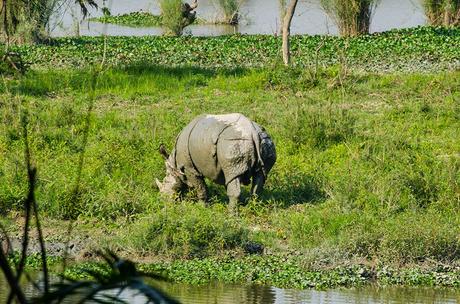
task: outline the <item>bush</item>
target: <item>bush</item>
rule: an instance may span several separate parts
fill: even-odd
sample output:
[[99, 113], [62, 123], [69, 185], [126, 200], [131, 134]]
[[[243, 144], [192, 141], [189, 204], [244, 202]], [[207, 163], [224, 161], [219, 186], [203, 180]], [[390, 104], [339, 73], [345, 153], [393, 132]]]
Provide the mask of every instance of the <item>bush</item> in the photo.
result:
[[240, 219], [229, 217], [227, 208], [220, 204], [216, 204], [211, 207], [206, 207], [202, 204], [197, 203], [181, 202], [182, 203], [166, 204], [163, 209], [156, 211], [154, 215], [145, 218], [138, 221], [133, 227], [128, 240], [126, 240], [127, 244], [139, 251], [146, 251], [151, 253], [167, 255], [174, 257], [203, 257], [219, 253], [225, 250], [229, 250], [241, 248], [248, 241], [248, 232], [243, 226]]
[[324, 9], [335, 21], [339, 29], [340, 34], [343, 36], [355, 36], [369, 33], [370, 24], [372, 15], [378, 0], [321, 0], [321, 4]]
[[449, 26], [456, 26], [460, 25], [460, 0], [423, 0], [423, 6], [427, 17], [430, 24], [440, 26], [438, 25]]
[[180, 0], [160, 0], [160, 4], [162, 23], [167, 30], [166, 35], [179, 36], [182, 34], [184, 28], [189, 25], [195, 21], [195, 14], [190, 12], [184, 12], [185, 8], [184, 3]]
[[234, 25], [238, 24], [239, 20], [239, 16], [238, 12], [242, 2], [242, 0], [214, 0], [217, 5], [221, 10], [223, 19], [222, 22]]
[[28, 67], [27, 66], [23, 61], [21, 55], [17, 53], [11, 52], [5, 52], [4, 50], [0, 50], [0, 75], [8, 75], [21, 74], [25, 73]]

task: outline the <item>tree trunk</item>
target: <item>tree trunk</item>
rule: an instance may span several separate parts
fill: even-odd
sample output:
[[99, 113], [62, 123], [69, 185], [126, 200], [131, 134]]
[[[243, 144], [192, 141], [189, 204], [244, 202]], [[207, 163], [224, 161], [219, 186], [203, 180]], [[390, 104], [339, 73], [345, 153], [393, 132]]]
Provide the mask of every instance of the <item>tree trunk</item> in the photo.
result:
[[289, 6], [286, 11], [283, 22], [282, 37], [282, 44], [283, 60], [285, 65], [288, 66], [290, 62], [290, 43], [289, 39], [290, 35], [290, 29], [291, 23], [296, 7], [298, 0], [291, 0], [291, 2]]

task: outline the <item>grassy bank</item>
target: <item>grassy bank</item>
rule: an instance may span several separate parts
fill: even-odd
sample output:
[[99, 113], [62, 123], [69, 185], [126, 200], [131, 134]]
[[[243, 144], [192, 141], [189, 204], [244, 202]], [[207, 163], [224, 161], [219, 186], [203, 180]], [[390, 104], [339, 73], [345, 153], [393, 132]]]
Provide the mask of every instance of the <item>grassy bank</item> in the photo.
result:
[[[450, 28], [421, 27], [413, 29], [397, 30], [383, 33], [350, 38], [344, 38], [324, 36], [292, 36], [292, 48], [294, 65], [306, 67], [319, 65], [323, 67], [341, 64], [349, 68], [375, 72], [402, 71], [434, 71], [454, 69], [460, 67], [460, 28]], [[184, 66], [191, 65], [209, 68], [224, 67], [228, 68], [261, 67], [279, 62], [280, 56], [281, 38], [272, 36], [258, 36], [235, 35], [218, 37], [182, 37], [178, 38], [164, 37], [110, 37], [107, 41], [107, 63], [113, 65], [127, 65], [135, 63], [175, 66]], [[17, 51], [23, 55], [27, 62], [38, 67], [79, 67], [102, 61], [104, 47], [102, 38], [64, 38], [52, 40], [49, 45], [18, 46]]]
[[[228, 277], [232, 271], [238, 281], [260, 268], [261, 272], [251, 279], [256, 282], [298, 287], [317, 286], [339, 286], [327, 277], [342, 279], [342, 271], [352, 271], [351, 280], [361, 271], [372, 280], [410, 282], [413, 266], [425, 277], [435, 278], [438, 265], [445, 265], [453, 286], [458, 283], [458, 267], [460, 254], [460, 140], [460, 72], [374, 74], [351, 71], [344, 64], [323, 68], [300, 68], [288, 69], [268, 65], [263, 68], [241, 68], [165, 67], [148, 64], [130, 66], [126, 63], [104, 71], [97, 83], [87, 147], [83, 148], [84, 128], [89, 104], [88, 89], [93, 78], [90, 70], [68, 67], [56, 70], [34, 69], [21, 78], [7, 78], [0, 85], [0, 210], [3, 222], [14, 234], [27, 186], [23, 157], [24, 142], [21, 127], [21, 115], [28, 114], [31, 155], [38, 169], [37, 199], [42, 213], [46, 218], [45, 231], [50, 242], [62, 242], [67, 219], [77, 219], [72, 238], [94, 247], [107, 246], [118, 252], [150, 262], [156, 259], [174, 261], [157, 267], [164, 268], [179, 280], [202, 281], [200, 272], [207, 267], [222, 274], [203, 273], [203, 280]], [[171, 148], [178, 133], [194, 116], [203, 113], [242, 112], [267, 128], [277, 145], [278, 161], [271, 173], [263, 195], [241, 207], [240, 218], [228, 217], [224, 189], [211, 185], [212, 207], [190, 201], [174, 202], [160, 198], [153, 179], [164, 177], [163, 163], [157, 149], [161, 142]], [[84, 149], [85, 155], [81, 185], [76, 201], [71, 200], [80, 154]], [[281, 265], [286, 281], [267, 275], [278, 271], [275, 265]], [[425, 279], [435, 285], [449, 285], [436, 279]], [[224, 257], [229, 255], [236, 258], [234, 267]], [[51, 46], [33, 46], [21, 50], [45, 49]], [[57, 54], [69, 54], [65, 43]], [[391, 272], [399, 267], [406, 267], [407, 272]], [[422, 265], [436, 265], [425, 273]], [[310, 277], [323, 272], [316, 282]], [[194, 273], [189, 279], [184, 279], [185, 273]], [[387, 277], [381, 274], [385, 268], [389, 271]], [[239, 266], [243, 271], [231, 270]]]

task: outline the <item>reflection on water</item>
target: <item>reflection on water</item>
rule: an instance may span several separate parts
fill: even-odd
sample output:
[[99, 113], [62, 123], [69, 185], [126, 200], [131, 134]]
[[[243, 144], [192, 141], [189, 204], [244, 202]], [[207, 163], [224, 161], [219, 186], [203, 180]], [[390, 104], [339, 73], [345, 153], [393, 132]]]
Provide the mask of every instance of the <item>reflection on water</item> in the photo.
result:
[[[279, 0], [246, 0], [241, 8], [242, 21], [240, 25], [236, 27], [225, 25], [193, 25], [186, 28], [185, 34], [200, 36], [211, 36], [236, 33], [249, 34], [274, 34], [279, 32]], [[412, 27], [425, 24], [426, 20], [421, 4], [421, 0], [381, 0], [371, 24], [371, 32], [377, 32], [391, 29]], [[292, 34], [329, 34], [336, 35], [338, 31], [331, 19], [324, 13], [319, 4], [319, 0], [300, 0], [292, 25]], [[85, 21], [80, 24], [79, 33], [83, 35], [94, 36], [103, 33], [110, 35], [128, 35], [132, 36], [153, 35], [161, 35], [164, 31], [159, 27], [149, 28], [137, 28], [115, 25], [106, 25], [96, 22]], [[53, 36], [69, 36], [75, 34], [75, 20], [81, 20], [81, 14], [74, 1], [70, 1], [67, 6], [63, 7], [54, 17], [49, 28]], [[105, 0], [113, 15], [115, 15], [141, 10], [159, 14], [158, 0]], [[199, 6], [196, 12], [201, 19], [216, 20], [220, 14], [214, 4], [213, 0], [199, 0]], [[90, 9], [90, 15], [94, 17], [101, 16], [101, 10]], [[101, 6], [102, 0], [97, 1]]]
[[194, 303], [198, 304], [213, 303], [218, 303], [229, 304], [234, 303], [261, 304], [265, 303], [284, 304], [291, 304], [309, 303], [316, 304], [349, 303], [402, 303], [457, 303], [460, 299], [460, 291], [456, 290], [427, 288], [411, 288], [395, 287], [381, 288], [369, 287], [358, 289], [330, 290], [326, 291], [282, 289], [278, 288], [253, 285], [249, 286], [231, 285], [214, 284], [206, 286], [187, 286], [176, 284], [162, 287], [170, 293], [184, 303]]
[[[351, 303], [364, 303], [368, 304], [379, 303], [392, 303], [396, 304], [411, 303], [460, 303], [460, 290], [454, 289], [391, 287], [380, 288], [376, 287], [366, 287], [355, 289], [347, 289], [320, 291], [314, 290], [296, 290], [254, 285], [226, 285], [218, 283], [201, 286], [195, 286], [167, 283], [158, 283], [160, 287], [169, 294], [183, 303], [200, 304], [213, 304], [217, 303], [228, 304], [238, 303], [245, 304], [295, 304], [310, 303], [314, 304]], [[120, 297], [129, 303], [145, 303], [145, 298], [130, 290], [125, 290]], [[5, 302], [8, 292], [3, 276], [0, 275], [0, 304]], [[29, 295], [33, 293], [33, 289], [31, 285], [25, 289]], [[74, 297], [64, 303], [74, 303], [79, 300]], [[109, 294], [116, 295], [116, 291]]]

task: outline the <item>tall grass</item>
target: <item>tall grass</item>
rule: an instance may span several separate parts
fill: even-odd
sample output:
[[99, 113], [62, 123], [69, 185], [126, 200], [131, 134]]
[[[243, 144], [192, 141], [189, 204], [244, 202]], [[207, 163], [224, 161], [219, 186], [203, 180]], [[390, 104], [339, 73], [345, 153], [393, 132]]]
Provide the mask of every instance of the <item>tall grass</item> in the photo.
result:
[[321, 0], [321, 5], [328, 15], [335, 21], [342, 36], [355, 36], [369, 33], [370, 25], [373, 12], [379, 0]]
[[195, 21], [195, 15], [190, 12], [184, 11], [185, 5], [182, 0], [160, 0], [160, 4], [162, 24], [166, 29], [166, 35], [179, 36], [183, 33], [184, 28], [189, 25]]
[[[0, 37], [2, 40], [11, 39], [12, 42], [21, 43], [28, 43], [41, 41], [49, 36], [48, 29], [52, 14], [67, 3], [72, 2], [69, 0], [5, 0], [0, 3], [0, 10], [1, 14], [0, 23]], [[88, 5], [97, 8], [97, 4], [92, 0], [78, 0], [73, 2], [78, 3], [82, 10], [84, 17], [88, 12]]]
[[182, 0], [160, 0], [160, 5], [162, 20], [164, 27], [168, 30], [167, 34], [174, 35], [178, 36], [182, 34], [183, 29], [182, 18]]
[[423, 0], [423, 6], [427, 17], [430, 24], [440, 26], [438, 25], [447, 26], [456, 26], [460, 25], [460, 0]]
[[244, 0], [214, 0], [214, 2], [218, 7], [221, 11], [222, 17], [222, 23], [227, 23], [233, 25], [235, 25], [239, 23], [239, 11], [240, 7]]

